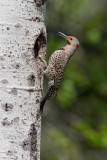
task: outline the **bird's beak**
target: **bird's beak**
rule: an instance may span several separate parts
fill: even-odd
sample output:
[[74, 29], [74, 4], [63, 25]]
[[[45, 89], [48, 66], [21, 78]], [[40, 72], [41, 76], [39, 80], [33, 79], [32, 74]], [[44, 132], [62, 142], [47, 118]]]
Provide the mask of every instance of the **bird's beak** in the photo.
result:
[[58, 32], [59, 35], [64, 38], [67, 39], [67, 36], [61, 32]]

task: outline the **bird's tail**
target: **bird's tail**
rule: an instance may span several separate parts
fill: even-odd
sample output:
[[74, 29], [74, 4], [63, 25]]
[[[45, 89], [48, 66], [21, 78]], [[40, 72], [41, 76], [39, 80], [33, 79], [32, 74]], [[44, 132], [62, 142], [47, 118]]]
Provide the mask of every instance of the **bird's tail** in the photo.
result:
[[54, 98], [56, 98], [57, 94], [57, 89], [54, 88], [54, 96], [53, 94]]
[[45, 104], [47, 100], [49, 100], [52, 95], [54, 91], [54, 85], [53, 85], [51, 86], [50, 86], [47, 93], [43, 99], [42, 100], [40, 104], [40, 112], [43, 112], [43, 109]]

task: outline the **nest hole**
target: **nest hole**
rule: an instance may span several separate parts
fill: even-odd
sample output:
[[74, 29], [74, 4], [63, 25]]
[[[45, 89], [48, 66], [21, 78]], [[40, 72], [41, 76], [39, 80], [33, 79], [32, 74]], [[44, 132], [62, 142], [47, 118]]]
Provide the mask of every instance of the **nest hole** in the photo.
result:
[[42, 52], [42, 48], [46, 47], [46, 38], [44, 34], [45, 33], [41, 33], [38, 38], [37, 37], [34, 47], [34, 51], [35, 57], [36, 59], [41, 52]]

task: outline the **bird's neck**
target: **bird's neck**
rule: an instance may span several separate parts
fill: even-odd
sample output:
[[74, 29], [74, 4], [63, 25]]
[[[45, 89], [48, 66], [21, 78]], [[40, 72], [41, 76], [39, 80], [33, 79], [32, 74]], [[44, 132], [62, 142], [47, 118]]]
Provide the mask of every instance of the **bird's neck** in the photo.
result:
[[66, 53], [68, 57], [71, 57], [74, 53], [76, 49], [76, 47], [72, 45], [65, 45], [67, 46], [63, 47], [65, 49], [65, 53]]

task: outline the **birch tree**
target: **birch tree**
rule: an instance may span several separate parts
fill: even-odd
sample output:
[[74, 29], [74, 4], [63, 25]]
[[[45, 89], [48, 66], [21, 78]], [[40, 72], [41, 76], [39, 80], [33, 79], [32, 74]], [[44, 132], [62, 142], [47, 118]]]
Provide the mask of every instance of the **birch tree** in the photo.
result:
[[40, 145], [41, 123], [41, 117], [39, 111], [39, 107], [42, 96], [42, 85], [43, 81], [42, 74], [42, 69], [40, 69], [44, 67], [44, 61], [46, 50], [46, 33], [44, 21], [43, 11], [43, 7], [40, 0], [1, 0], [0, 3], [0, 160], [40, 160]]

